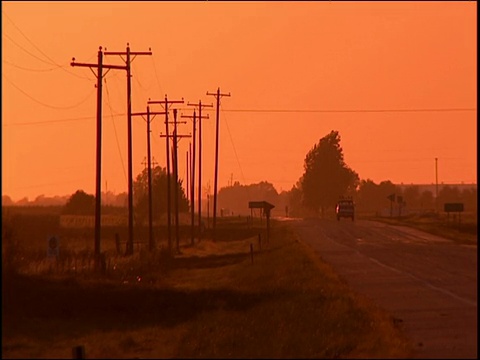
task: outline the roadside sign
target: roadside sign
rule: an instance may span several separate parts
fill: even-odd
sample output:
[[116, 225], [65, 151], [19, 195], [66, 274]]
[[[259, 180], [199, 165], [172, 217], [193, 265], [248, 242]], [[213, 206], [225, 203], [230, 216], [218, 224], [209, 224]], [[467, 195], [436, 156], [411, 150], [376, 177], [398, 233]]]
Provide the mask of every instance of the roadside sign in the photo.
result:
[[444, 206], [444, 211], [448, 213], [449, 212], [463, 212], [464, 210], [464, 204], [462, 203], [445, 203]]

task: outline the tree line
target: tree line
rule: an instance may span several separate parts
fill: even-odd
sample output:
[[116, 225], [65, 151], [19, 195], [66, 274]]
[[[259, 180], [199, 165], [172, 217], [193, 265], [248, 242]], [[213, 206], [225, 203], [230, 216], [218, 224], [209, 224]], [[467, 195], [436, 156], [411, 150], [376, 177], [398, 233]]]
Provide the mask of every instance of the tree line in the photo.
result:
[[[461, 189], [457, 186], [447, 185], [440, 186], [437, 197], [431, 190], [423, 189], [418, 185], [397, 185], [388, 180], [376, 183], [370, 179], [360, 179], [358, 174], [345, 163], [339, 131], [332, 131], [315, 143], [305, 157], [303, 174], [289, 191], [278, 192], [271, 183], [264, 181], [256, 184], [242, 185], [238, 181], [219, 190], [217, 216], [248, 215], [250, 211], [248, 207], [248, 201], [266, 201], [276, 206], [272, 211], [272, 216], [323, 216], [332, 212], [340, 197], [351, 197], [355, 202], [358, 213], [382, 214], [392, 208], [418, 213], [430, 213], [442, 211], [445, 203], [463, 203], [465, 211], [477, 213], [477, 186]], [[167, 172], [165, 168], [157, 166], [152, 168], [152, 212], [155, 222], [167, 213]], [[63, 200], [65, 204], [62, 212], [66, 214], [93, 215], [95, 210], [95, 197], [82, 191], [78, 190], [67, 199], [57, 197], [53, 200], [56, 206]], [[148, 218], [148, 169], [144, 169], [136, 178], [133, 185], [134, 206], [135, 218], [142, 223]], [[107, 193], [102, 196], [102, 214], [121, 213], [126, 211], [127, 194], [123, 193], [113, 196]], [[178, 195], [179, 212], [189, 212], [189, 201], [181, 179], [178, 179], [178, 187], [174, 186], [176, 180], [170, 173], [171, 199]], [[2, 205], [12, 205], [8, 198], [2, 195]], [[209, 204], [203, 204], [204, 209]], [[175, 194], [175, 187], [179, 192]]]

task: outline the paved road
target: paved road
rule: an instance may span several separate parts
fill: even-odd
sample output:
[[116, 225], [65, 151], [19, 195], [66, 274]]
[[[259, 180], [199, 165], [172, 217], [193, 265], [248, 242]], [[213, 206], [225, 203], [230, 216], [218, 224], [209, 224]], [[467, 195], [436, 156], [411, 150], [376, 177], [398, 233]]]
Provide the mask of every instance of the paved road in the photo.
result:
[[477, 247], [460, 245], [448, 240], [406, 227], [388, 225], [371, 221], [331, 220], [310, 219], [289, 221], [302, 241], [309, 245], [315, 253], [336, 269], [337, 273], [345, 279], [353, 290], [368, 297], [403, 323], [405, 331], [415, 345], [415, 358], [445, 359], [450, 358], [477, 358]]

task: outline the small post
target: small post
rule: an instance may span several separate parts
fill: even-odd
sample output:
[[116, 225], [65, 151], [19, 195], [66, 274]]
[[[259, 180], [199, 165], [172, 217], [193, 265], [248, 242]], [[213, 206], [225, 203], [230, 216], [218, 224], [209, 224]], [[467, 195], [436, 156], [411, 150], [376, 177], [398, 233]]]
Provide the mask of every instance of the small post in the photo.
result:
[[251, 262], [253, 265], [253, 245], [254, 244], [250, 243], [250, 248], [251, 258]]
[[83, 345], [79, 345], [72, 348], [72, 358], [75, 359], [85, 359], [85, 349]]
[[259, 232], [258, 237], [259, 247], [261, 251], [261, 235]]
[[120, 245], [120, 241], [119, 234], [117, 233], [115, 233], [115, 240], [117, 255], [120, 254], [121, 250]]

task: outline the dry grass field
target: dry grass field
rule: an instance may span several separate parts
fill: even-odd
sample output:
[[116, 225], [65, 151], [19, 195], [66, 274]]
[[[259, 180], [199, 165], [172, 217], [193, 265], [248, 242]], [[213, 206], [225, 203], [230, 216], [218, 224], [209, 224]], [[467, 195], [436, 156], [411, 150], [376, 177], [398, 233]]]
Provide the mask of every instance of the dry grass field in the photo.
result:
[[394, 225], [399, 225], [411, 227], [420, 230], [436, 235], [441, 236], [461, 244], [476, 245], [478, 236], [477, 231], [477, 213], [468, 212], [457, 214], [455, 213], [451, 214], [441, 213], [437, 214], [413, 215], [398, 217], [385, 217], [363, 216], [365, 218]]
[[180, 243], [181, 253], [171, 256], [165, 251], [148, 252], [146, 247], [135, 248], [134, 256], [127, 257], [116, 253], [114, 242], [108, 237], [101, 246], [106, 255], [106, 270], [104, 274], [95, 273], [90, 259], [93, 246], [93, 232], [89, 229], [53, 229], [61, 239], [59, 257], [47, 258], [45, 250], [46, 238], [55, 222], [45, 220], [21, 225], [21, 217], [5, 219], [2, 241], [2, 358], [73, 358], [72, 348], [83, 345], [86, 358], [408, 358], [411, 354], [411, 346], [392, 317], [351, 292], [328, 265], [316, 258], [297, 239], [285, 223], [273, 221], [270, 238], [267, 244], [264, 223], [248, 224], [245, 218], [232, 220], [219, 219], [216, 242], [206, 232], [200, 242], [191, 245], [186, 235]]

